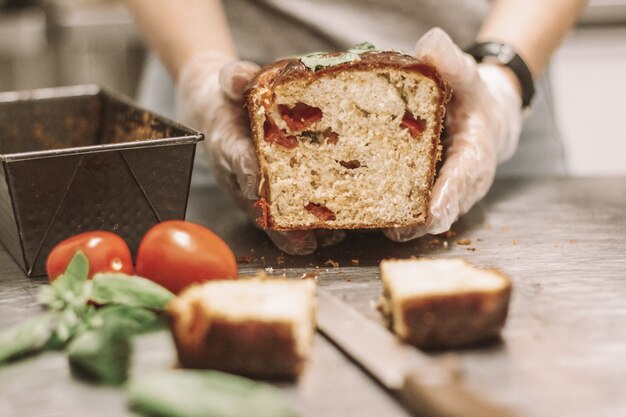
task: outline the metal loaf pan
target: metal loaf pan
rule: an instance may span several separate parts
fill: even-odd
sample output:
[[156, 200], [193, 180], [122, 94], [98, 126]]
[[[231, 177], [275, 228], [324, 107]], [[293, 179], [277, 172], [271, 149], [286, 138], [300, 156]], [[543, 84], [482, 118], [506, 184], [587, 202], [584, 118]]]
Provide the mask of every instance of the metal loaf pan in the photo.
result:
[[0, 240], [29, 276], [45, 275], [45, 261], [50, 250], [60, 241], [81, 232], [98, 229], [115, 232], [126, 240], [134, 254], [143, 234], [153, 225], [161, 221], [184, 218], [187, 204], [196, 143], [204, 138], [199, 132], [140, 108], [130, 101], [93, 85], [0, 93]]

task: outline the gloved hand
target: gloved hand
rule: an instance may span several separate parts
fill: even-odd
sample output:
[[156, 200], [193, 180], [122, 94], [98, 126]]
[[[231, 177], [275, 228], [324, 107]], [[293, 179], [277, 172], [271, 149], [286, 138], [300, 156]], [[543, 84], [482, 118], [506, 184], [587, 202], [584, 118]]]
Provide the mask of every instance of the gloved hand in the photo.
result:
[[444, 151], [444, 161], [433, 188], [429, 221], [423, 226], [387, 229], [383, 233], [390, 239], [396, 241], [406, 241], [428, 234], [437, 234], [449, 230], [452, 224], [478, 201], [484, 197], [492, 185], [498, 163], [504, 162], [512, 156], [517, 146], [522, 124], [521, 98], [514, 85], [500, 67], [488, 64], [477, 64], [473, 58], [459, 49], [442, 29], [433, 28], [416, 43], [415, 56], [436, 66], [442, 76], [450, 85], [453, 91], [453, 98], [448, 106], [445, 124]]
[[[197, 128], [205, 134], [205, 144], [217, 183], [230, 194], [240, 207], [246, 211], [253, 221], [261, 215], [260, 209], [254, 207], [254, 203], [258, 200], [259, 173], [255, 150], [250, 134], [247, 119], [243, 109], [242, 94], [247, 84], [259, 70], [259, 66], [253, 62], [237, 61], [219, 52], [207, 52], [186, 64], [180, 73], [177, 82], [177, 103], [179, 115], [185, 122]], [[304, 231], [282, 232], [266, 230], [267, 234], [280, 250], [290, 254], [308, 254], [313, 252], [320, 246], [326, 246], [340, 242], [346, 236], [344, 231]]]

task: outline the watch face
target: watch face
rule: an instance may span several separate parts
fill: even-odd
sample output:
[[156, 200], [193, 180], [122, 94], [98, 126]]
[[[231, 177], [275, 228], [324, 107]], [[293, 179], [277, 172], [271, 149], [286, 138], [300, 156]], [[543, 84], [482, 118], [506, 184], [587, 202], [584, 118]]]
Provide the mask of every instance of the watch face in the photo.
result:
[[509, 45], [501, 44], [499, 50], [497, 54], [497, 57], [500, 62], [504, 64], [508, 64], [512, 61], [515, 56], [515, 52], [513, 48]]

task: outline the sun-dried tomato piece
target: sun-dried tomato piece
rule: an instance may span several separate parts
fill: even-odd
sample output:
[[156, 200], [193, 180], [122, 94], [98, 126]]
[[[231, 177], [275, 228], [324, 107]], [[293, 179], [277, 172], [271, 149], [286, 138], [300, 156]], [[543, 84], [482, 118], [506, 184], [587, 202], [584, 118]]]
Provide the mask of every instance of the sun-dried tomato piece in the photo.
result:
[[340, 165], [347, 169], [355, 169], [361, 167], [361, 165], [360, 161], [356, 160], [352, 160], [348, 161], [340, 160], [342, 161], [338, 161]]
[[292, 108], [290, 108], [284, 104], [278, 104], [278, 110], [282, 118], [286, 123], [290, 130], [294, 132], [301, 131], [322, 118], [323, 114], [321, 109], [299, 102]]
[[270, 227], [269, 204], [265, 198], [261, 198], [255, 202], [254, 207], [261, 209], [261, 216], [255, 219], [257, 223], [261, 228], [266, 229]]
[[328, 143], [332, 144], [336, 144], [338, 142], [339, 136], [336, 132], [334, 132], [330, 127], [328, 128], [322, 132], [322, 135], [326, 138]]
[[309, 202], [305, 207], [305, 209], [314, 215], [319, 219], [323, 221], [331, 221], [336, 219], [335, 214], [329, 209], [322, 204]]
[[406, 111], [400, 124], [400, 127], [408, 129], [411, 136], [417, 139], [421, 137], [424, 132], [426, 123], [424, 119], [418, 118], [420, 117], [415, 118], [410, 112]]
[[264, 140], [271, 144], [275, 144], [283, 147], [287, 149], [293, 149], [297, 147], [298, 143], [297, 138], [292, 135], [288, 135], [278, 127], [270, 117], [266, 116], [266, 119], [264, 123]]

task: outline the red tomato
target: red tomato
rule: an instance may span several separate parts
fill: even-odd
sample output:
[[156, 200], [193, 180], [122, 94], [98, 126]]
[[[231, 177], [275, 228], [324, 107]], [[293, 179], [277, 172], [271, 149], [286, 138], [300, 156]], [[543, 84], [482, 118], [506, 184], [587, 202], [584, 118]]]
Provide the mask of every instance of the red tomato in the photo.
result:
[[138, 251], [136, 263], [136, 271], [137, 275], [150, 279], [175, 293], [179, 292], [190, 284], [216, 279], [237, 278], [237, 266], [234, 254], [225, 242], [217, 235], [210, 230], [202, 226], [184, 221], [166, 221], [155, 226], [148, 231], [141, 241]]
[[61, 242], [54, 247], [48, 256], [46, 266], [50, 282], [54, 280], [65, 271], [68, 264], [77, 251], [81, 251], [85, 254], [89, 261], [89, 279], [97, 273], [104, 272], [116, 272], [129, 274], [133, 274], [133, 266], [131, 253], [129, 247], [123, 239], [114, 233], [103, 231], [92, 231], [73, 236]]

